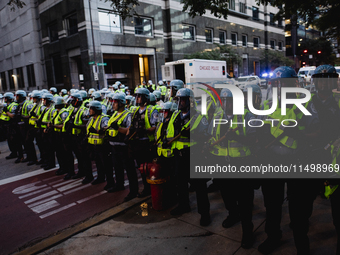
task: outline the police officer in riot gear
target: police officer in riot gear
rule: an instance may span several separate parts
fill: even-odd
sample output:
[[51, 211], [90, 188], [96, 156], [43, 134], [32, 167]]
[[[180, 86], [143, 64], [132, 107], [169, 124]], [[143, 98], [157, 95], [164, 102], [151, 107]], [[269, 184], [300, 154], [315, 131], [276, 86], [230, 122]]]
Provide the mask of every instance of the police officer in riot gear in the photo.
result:
[[4, 107], [0, 116], [1, 125], [6, 129], [7, 133], [7, 139], [9, 150], [11, 151], [10, 155], [6, 156], [6, 159], [10, 159], [17, 158], [18, 156], [18, 151], [16, 143], [16, 134], [14, 126], [15, 124], [15, 118], [14, 120], [16, 110], [18, 106], [18, 105], [14, 100], [15, 98], [13, 93], [11, 92], [6, 92], [3, 96], [6, 106]]
[[112, 159], [116, 177], [116, 185], [108, 190], [108, 192], [112, 192], [126, 189], [124, 188], [124, 169], [126, 170], [129, 183], [130, 190], [129, 194], [125, 197], [124, 201], [128, 201], [137, 196], [138, 192], [138, 186], [137, 175], [135, 167], [134, 160], [128, 150], [127, 144], [124, 142], [127, 131], [131, 124], [131, 114], [129, 110], [125, 108], [126, 98], [124, 93], [116, 93], [113, 97], [113, 103], [112, 108], [114, 112], [108, 123], [107, 133], [109, 140], [109, 144], [111, 145]]
[[169, 87], [170, 89], [169, 93], [166, 97], [165, 101], [173, 101], [173, 100], [176, 95], [178, 90], [182, 88], [184, 88], [184, 84], [183, 81], [179, 80], [172, 80], [170, 83]]
[[57, 89], [55, 87], [51, 87], [49, 90], [53, 97], [55, 97], [59, 96], [57, 92]]
[[94, 185], [104, 183], [106, 178], [107, 184], [104, 188], [106, 190], [113, 188], [115, 186], [115, 182], [113, 176], [113, 172], [112, 165], [110, 161], [109, 153], [109, 149], [108, 145], [104, 139], [105, 137], [105, 132], [108, 126], [109, 117], [103, 114], [102, 113], [102, 106], [100, 102], [96, 101], [91, 101], [89, 105], [89, 112], [90, 118], [86, 126], [89, 147], [90, 155], [95, 161], [97, 169], [98, 175], [96, 179], [91, 183]]
[[[149, 103], [150, 93], [148, 89], [144, 88], [139, 88], [136, 92], [136, 103], [137, 107], [133, 109], [132, 116], [131, 125], [127, 134], [128, 136], [129, 144], [133, 157], [136, 159], [138, 167], [143, 163], [151, 162], [152, 158], [151, 148], [151, 144], [154, 142], [154, 138], [153, 134], [155, 130], [156, 126], [156, 122], [158, 118], [158, 113]], [[144, 190], [137, 196], [141, 197], [145, 197], [151, 193], [150, 189], [150, 185], [146, 182], [146, 173], [141, 173], [144, 187]]]
[[174, 149], [175, 161], [175, 172], [177, 184], [178, 206], [170, 212], [173, 215], [179, 215], [190, 211], [188, 184], [189, 180], [195, 188], [197, 200], [198, 211], [201, 216], [200, 225], [204, 226], [209, 225], [211, 221], [210, 216], [210, 204], [208, 199], [206, 181], [205, 179], [194, 179], [190, 180], [190, 156], [200, 159], [202, 155], [192, 148], [200, 148], [204, 145], [198, 144], [199, 138], [206, 137], [207, 135], [208, 122], [205, 117], [200, 114], [196, 109], [193, 92], [189, 89], [183, 88], [177, 91], [176, 96], [178, 99], [178, 110], [173, 113], [168, 125], [166, 137], [163, 141], [163, 148], [170, 147]]
[[43, 151], [42, 155], [43, 163], [41, 166], [42, 167], [46, 170], [48, 170], [55, 167], [55, 159], [53, 147], [51, 145], [53, 142], [53, 138], [52, 134], [48, 128], [47, 130], [47, 124], [51, 122], [53, 118], [53, 116], [55, 109], [53, 103], [54, 103], [52, 94], [44, 94], [42, 98], [45, 107], [39, 119], [38, 120], [38, 125], [40, 129], [40, 134], [42, 138], [42, 151]]

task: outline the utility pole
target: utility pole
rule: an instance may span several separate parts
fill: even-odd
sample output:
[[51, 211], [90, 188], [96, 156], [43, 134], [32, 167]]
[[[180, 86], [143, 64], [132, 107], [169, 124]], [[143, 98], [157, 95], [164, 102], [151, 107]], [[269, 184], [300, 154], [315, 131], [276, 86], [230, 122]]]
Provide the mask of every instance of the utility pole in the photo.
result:
[[[97, 74], [98, 76], [98, 69], [96, 61], [96, 54], [95, 45], [94, 34], [92, 18], [92, 17], [91, 0], [88, 0], [89, 4], [90, 19], [91, 27], [92, 38], [93, 50], [94, 65], [94, 67], [95, 65], [94, 70]], [[100, 90], [100, 86], [99, 79], [97, 81], [97, 89]]]
[[264, 8], [264, 29], [265, 45], [265, 72], [267, 73], [269, 72], [268, 49], [268, 22], [267, 17], [268, 19], [267, 8], [267, 3], [265, 3]]

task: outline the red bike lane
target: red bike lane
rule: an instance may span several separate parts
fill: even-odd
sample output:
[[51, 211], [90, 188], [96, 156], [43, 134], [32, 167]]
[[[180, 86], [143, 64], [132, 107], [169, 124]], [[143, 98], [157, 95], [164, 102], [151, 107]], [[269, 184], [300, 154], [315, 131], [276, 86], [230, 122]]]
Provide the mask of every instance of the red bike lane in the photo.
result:
[[[65, 181], [62, 176], [55, 176], [55, 170], [47, 172], [42, 172], [38, 170], [39, 174], [34, 176], [28, 177], [8, 183], [0, 184], [0, 254], [8, 254], [17, 251], [21, 247], [26, 246], [37, 241], [45, 238], [57, 232], [75, 224], [83, 221], [97, 214], [115, 206], [123, 202], [124, 198], [129, 192], [128, 187], [123, 191], [112, 193], [108, 193], [103, 189], [106, 183], [95, 185], [88, 184], [84, 185], [81, 183], [82, 179], [70, 180]], [[126, 181], [125, 186], [129, 185]]]

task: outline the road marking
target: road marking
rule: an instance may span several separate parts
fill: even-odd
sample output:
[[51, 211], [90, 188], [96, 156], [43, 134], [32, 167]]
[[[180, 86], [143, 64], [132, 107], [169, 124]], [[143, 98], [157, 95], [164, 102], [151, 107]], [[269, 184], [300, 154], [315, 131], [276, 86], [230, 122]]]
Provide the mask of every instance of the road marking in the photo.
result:
[[[53, 185], [57, 183], [59, 183], [65, 180], [62, 178], [58, 180], [53, 182], [49, 182], [49, 185]], [[59, 176], [58, 175], [58, 177], [59, 177]]]
[[53, 200], [50, 201], [45, 203], [32, 208], [30, 209], [33, 211], [38, 214], [42, 212], [46, 211], [52, 208], [60, 205], [57, 201]]
[[65, 185], [69, 183], [71, 183], [77, 181], [74, 179], [70, 179], [72, 180], [68, 180], [58, 184], [53, 185], [52, 187], [54, 188]]
[[40, 201], [32, 204], [29, 204], [28, 207], [31, 208], [36, 206], [42, 204], [51, 200], [55, 200], [54, 199], [64, 196], [61, 194], [57, 195], [56, 195], [46, 199]]
[[40, 183], [42, 182], [40, 181], [38, 181], [36, 182], [24, 185], [18, 187], [11, 192], [14, 194], [20, 194], [29, 192], [30, 191], [25, 191], [28, 189], [32, 187], [36, 187], [35, 184]]
[[76, 205], [76, 203], [73, 203], [69, 204], [65, 206], [60, 208], [47, 213], [40, 216], [38, 216], [42, 219], [43, 219], [54, 214], [67, 209], [71, 207]]
[[55, 176], [48, 178], [41, 180], [45, 182], [46, 182], [54, 179], [60, 177], [56, 175], [57, 176]]
[[49, 192], [37, 197], [31, 199], [24, 202], [26, 204], [36, 201], [49, 196], [53, 195], [58, 194], [58, 191], [54, 190], [50, 192]]
[[21, 199], [32, 195], [37, 194], [41, 192], [46, 191], [51, 189], [51, 187], [49, 187], [33, 192], [30, 193], [19, 197], [19, 199]]
[[86, 188], [90, 186], [92, 186], [92, 184], [90, 183], [85, 185], [84, 185], [74, 189], [67, 191], [68, 192], [63, 192], [64, 195], [67, 195], [76, 191], [80, 190], [84, 188]]
[[103, 190], [105, 191], [102, 191], [98, 193], [85, 198], [77, 201], [78, 204], [80, 204], [91, 199], [101, 195], [105, 193], [107, 193], [107, 191]]
[[59, 169], [59, 165], [56, 165], [56, 167], [49, 170], [40, 169], [38, 170], [23, 174], [12, 177], [6, 179], [0, 180], [0, 186], [10, 183], [20, 180], [45, 173], [56, 170], [58, 167]]
[[77, 186], [82, 185], [82, 180], [81, 180], [74, 182], [68, 185], [66, 185], [62, 187], [57, 189], [60, 193], [61, 192], [74, 188], [72, 187], [79, 187]]

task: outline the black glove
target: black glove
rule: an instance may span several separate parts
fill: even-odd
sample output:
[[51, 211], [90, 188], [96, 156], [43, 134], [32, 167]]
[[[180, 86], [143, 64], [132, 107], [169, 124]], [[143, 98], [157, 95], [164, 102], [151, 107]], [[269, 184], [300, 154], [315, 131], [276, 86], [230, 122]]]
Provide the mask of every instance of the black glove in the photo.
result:
[[104, 134], [105, 132], [105, 130], [104, 129], [100, 129], [99, 131], [98, 129], [98, 134]]
[[3, 112], [7, 113], [8, 111], [7, 106], [3, 108]]
[[169, 145], [167, 139], [163, 139], [162, 142], [162, 148], [164, 148], [165, 149], [170, 147], [171, 145], [170, 143]]
[[95, 128], [91, 127], [89, 129], [90, 134], [91, 133], [97, 133], [97, 130]]
[[110, 127], [114, 129], [114, 130], [118, 130], [119, 128], [119, 127], [116, 121], [115, 121], [111, 123]]
[[181, 131], [181, 135], [185, 137], [189, 137], [190, 135], [190, 130], [185, 129]]

